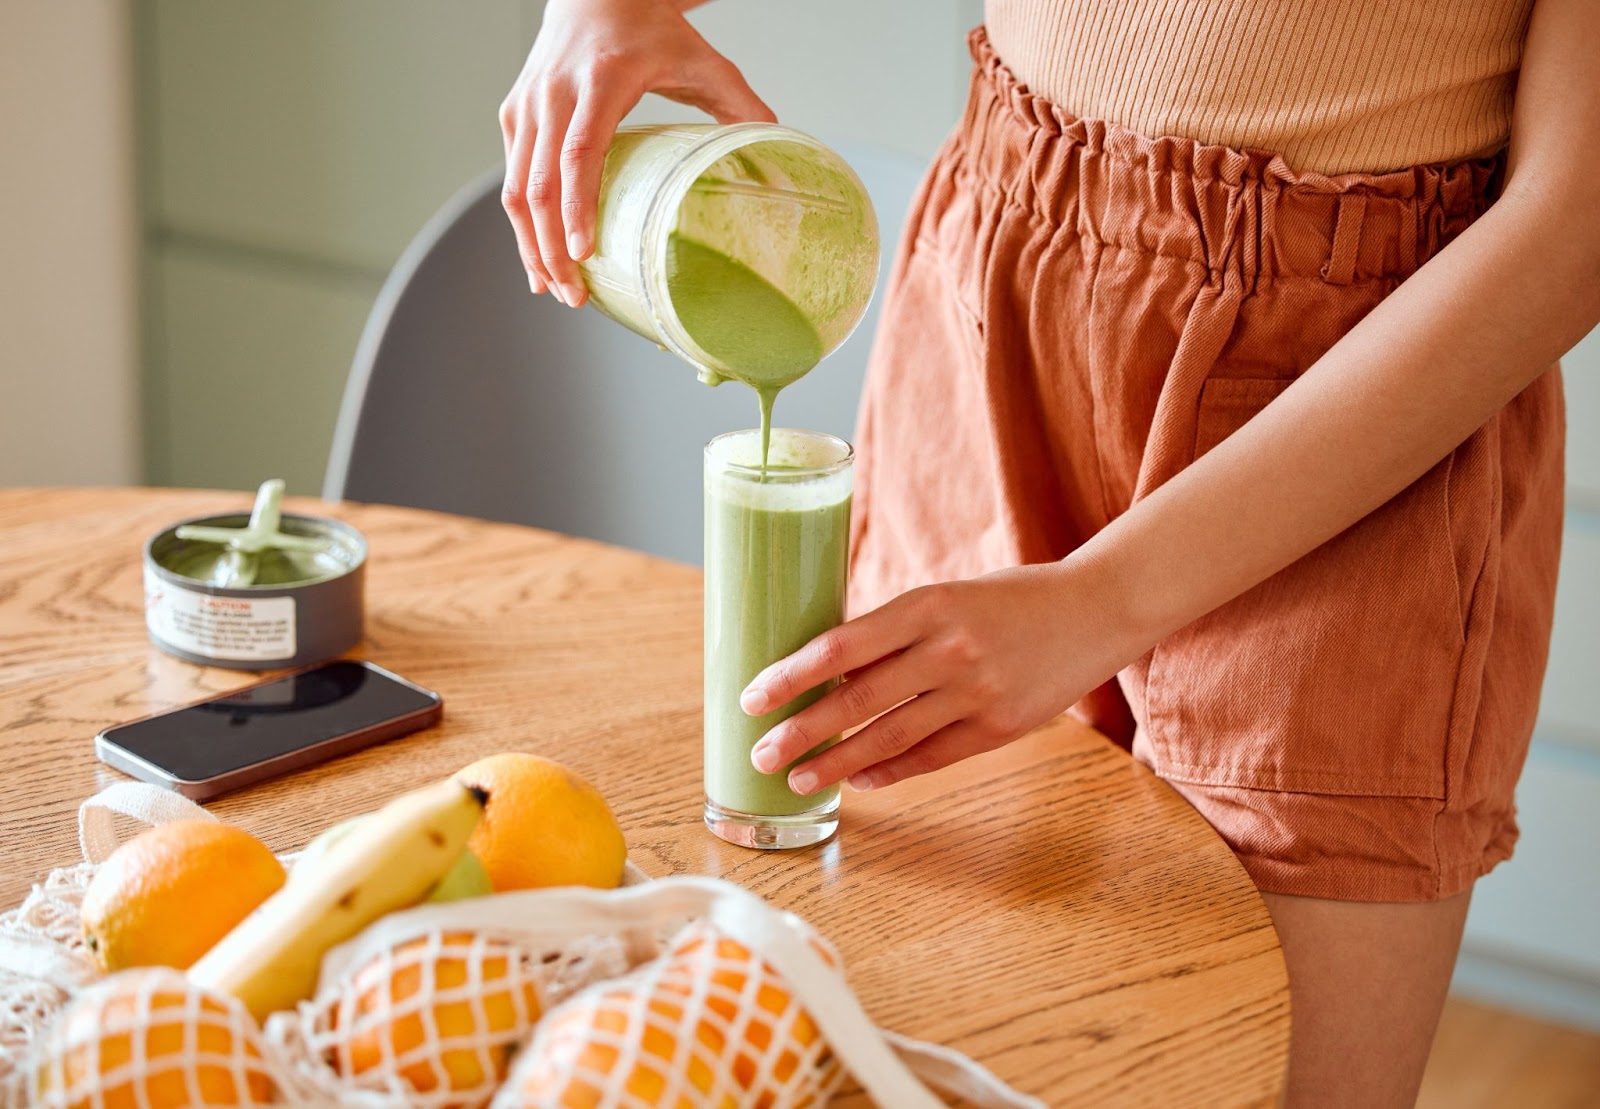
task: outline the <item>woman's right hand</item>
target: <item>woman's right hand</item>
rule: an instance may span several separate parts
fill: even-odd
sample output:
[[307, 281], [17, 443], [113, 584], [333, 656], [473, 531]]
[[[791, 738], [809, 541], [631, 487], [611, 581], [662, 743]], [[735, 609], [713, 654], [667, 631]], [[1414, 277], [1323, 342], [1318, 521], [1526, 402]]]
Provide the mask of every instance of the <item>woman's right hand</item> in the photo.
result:
[[751, 89], [735, 66], [707, 43], [682, 14], [699, 0], [550, 0], [527, 62], [499, 111], [506, 152], [506, 173], [502, 200], [514, 229], [533, 293], [549, 290], [565, 304], [577, 308], [588, 296], [575, 264], [594, 250], [597, 199], [605, 156], [620, 120], [649, 91], [706, 111], [719, 122], [774, 121], [773, 113]]

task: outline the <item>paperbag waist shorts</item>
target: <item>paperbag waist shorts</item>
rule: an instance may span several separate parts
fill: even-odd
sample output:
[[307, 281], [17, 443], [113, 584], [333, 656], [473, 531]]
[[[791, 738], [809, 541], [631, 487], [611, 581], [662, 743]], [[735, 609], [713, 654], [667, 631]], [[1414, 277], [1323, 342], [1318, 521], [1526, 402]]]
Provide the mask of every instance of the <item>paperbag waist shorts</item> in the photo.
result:
[[[1077, 119], [1017, 83], [978, 30], [971, 39], [977, 64], [965, 117], [928, 172], [906, 226], [871, 364], [860, 423], [850, 609], [859, 614], [914, 586], [1061, 558], [1262, 410], [1379, 302], [1488, 208], [1502, 163], [1488, 160], [1375, 175], [1297, 175], [1271, 156], [1171, 138], [1149, 138], [1105, 122]], [[1407, 490], [1298, 562], [1168, 638], [1079, 708], [1185, 796], [1225, 838], [1263, 891], [1350, 900], [1421, 901], [1452, 896], [1510, 854], [1517, 833], [1512, 799], [1531, 733], [1548, 647], [1562, 515], [1564, 414], [1559, 371], [1552, 368]]]

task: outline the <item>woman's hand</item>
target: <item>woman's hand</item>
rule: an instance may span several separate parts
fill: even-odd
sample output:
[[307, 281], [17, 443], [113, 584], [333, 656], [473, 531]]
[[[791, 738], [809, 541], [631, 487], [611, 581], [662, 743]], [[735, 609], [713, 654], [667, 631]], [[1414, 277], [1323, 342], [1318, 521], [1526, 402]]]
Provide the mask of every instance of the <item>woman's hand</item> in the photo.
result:
[[752, 764], [763, 773], [774, 772], [832, 736], [879, 717], [865, 728], [791, 770], [788, 784], [803, 795], [845, 779], [857, 790], [879, 788], [1001, 746], [1059, 714], [1146, 649], [1121, 611], [1120, 592], [1093, 563], [1069, 561], [1007, 570], [974, 579], [916, 589], [863, 616], [831, 630], [759, 674], [741, 696], [741, 707], [750, 715], [763, 715], [835, 676], [850, 678], [812, 705], [774, 727], [752, 750]]
[[507, 155], [503, 203], [512, 223], [533, 293], [549, 290], [566, 305], [580, 306], [587, 294], [575, 264], [594, 250], [596, 204], [605, 156], [620, 120], [649, 91], [704, 110], [720, 122], [774, 121], [773, 113], [752, 91], [736, 67], [714, 50], [681, 14], [697, 0], [550, 0], [526, 65], [498, 111]]

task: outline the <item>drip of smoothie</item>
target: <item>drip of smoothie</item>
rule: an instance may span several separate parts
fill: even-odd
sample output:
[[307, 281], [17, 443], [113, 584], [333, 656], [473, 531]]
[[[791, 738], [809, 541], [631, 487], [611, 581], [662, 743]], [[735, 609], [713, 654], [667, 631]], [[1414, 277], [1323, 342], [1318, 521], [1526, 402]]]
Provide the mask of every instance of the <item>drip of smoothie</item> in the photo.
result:
[[688, 335], [719, 364], [713, 385], [726, 376], [742, 381], [757, 392], [760, 403], [763, 469], [767, 462], [773, 404], [778, 393], [813, 368], [823, 357], [823, 342], [813, 322], [782, 291], [746, 265], [706, 245], [674, 233], [668, 239], [667, 283], [674, 310]]

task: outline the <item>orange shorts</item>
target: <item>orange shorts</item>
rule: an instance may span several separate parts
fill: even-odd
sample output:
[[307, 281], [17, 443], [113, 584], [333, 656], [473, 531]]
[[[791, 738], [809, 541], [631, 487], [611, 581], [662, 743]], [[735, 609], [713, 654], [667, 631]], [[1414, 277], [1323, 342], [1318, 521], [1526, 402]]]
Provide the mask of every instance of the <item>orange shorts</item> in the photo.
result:
[[[850, 607], [859, 613], [917, 585], [1058, 559], [1256, 414], [1393, 289], [1488, 207], [1500, 165], [1493, 160], [1372, 175], [1297, 175], [1271, 156], [1137, 134], [1104, 122], [1075, 119], [1016, 82], [977, 31], [972, 39], [977, 65], [965, 117], [932, 166], [908, 219], [870, 368], [861, 422]], [[1408, 490], [1292, 566], [1169, 638], [1080, 707], [1190, 801], [1227, 840], [1262, 890], [1345, 900], [1422, 901], [1454, 895], [1510, 854], [1517, 833], [1512, 798], [1532, 730], [1548, 645], [1562, 516], [1563, 405], [1559, 372], [1551, 369]]]

